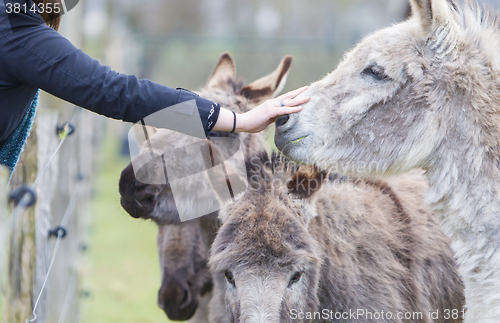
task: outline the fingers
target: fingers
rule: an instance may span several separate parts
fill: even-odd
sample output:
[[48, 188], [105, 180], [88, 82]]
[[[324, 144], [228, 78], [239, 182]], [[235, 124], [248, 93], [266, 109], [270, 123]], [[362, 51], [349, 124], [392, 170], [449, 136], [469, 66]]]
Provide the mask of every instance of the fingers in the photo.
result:
[[297, 106], [293, 107], [278, 107], [272, 111], [273, 113], [274, 118], [278, 116], [294, 113], [298, 112], [302, 110], [302, 106]]
[[287, 100], [292, 99], [299, 95], [305, 91], [310, 87], [307, 86], [305, 86], [300, 88], [289, 92], [278, 97], [276, 98], [280, 100], [282, 99]]
[[[305, 97], [296, 98], [288, 100], [283, 100], [286, 107], [291, 107], [306, 103], [307, 102], [309, 101], [310, 97], [308, 96], [303, 96]], [[281, 101], [281, 99], [279, 102], [280, 106]]]

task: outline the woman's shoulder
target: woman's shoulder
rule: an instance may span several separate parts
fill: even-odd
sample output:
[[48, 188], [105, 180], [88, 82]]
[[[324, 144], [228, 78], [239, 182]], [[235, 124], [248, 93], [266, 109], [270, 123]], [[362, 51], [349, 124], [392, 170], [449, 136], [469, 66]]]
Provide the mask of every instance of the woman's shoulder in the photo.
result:
[[0, 30], [4, 35], [21, 31], [27, 28], [45, 25], [45, 22], [38, 12], [38, 9], [31, 0], [4, 0], [0, 2]]

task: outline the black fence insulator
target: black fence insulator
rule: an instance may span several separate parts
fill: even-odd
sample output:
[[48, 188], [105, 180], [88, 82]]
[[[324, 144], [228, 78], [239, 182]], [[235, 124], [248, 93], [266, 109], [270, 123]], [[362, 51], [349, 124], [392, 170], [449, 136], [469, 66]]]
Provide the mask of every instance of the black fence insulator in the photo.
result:
[[72, 135], [75, 131], [76, 129], [74, 124], [67, 122], [63, 124], [56, 127], [56, 133], [58, 136], [62, 134], [66, 126], [68, 126], [68, 132], [67, 136], [68, 136]]
[[85, 243], [80, 243], [78, 249], [79, 247], [80, 252], [84, 253], [88, 251], [88, 245]]
[[[9, 201], [14, 202], [14, 203], [16, 207], [20, 204], [20, 206], [27, 208], [32, 206], [36, 203], [37, 199], [37, 195], [34, 189], [28, 186], [24, 185], [17, 189], [10, 192], [8, 196]], [[27, 200], [23, 200], [26, 195], [28, 198]]]
[[80, 172], [77, 176], [77, 181], [80, 182], [84, 181], [86, 178], [86, 176], [81, 173]]
[[49, 231], [49, 238], [53, 237], [57, 238], [60, 237], [61, 239], [65, 237], [67, 235], [67, 231], [66, 228], [62, 227], [63, 226], [59, 226]]

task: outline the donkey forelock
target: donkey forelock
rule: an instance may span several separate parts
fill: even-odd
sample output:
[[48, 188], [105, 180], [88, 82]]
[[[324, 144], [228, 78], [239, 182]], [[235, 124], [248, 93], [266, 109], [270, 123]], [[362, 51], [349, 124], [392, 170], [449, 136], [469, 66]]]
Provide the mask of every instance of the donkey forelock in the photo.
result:
[[[246, 159], [247, 173], [249, 188], [239, 202], [228, 207], [222, 212], [232, 214], [231, 218], [218, 234], [218, 243], [212, 247], [212, 252], [216, 257], [217, 261], [212, 261], [214, 270], [258, 263], [262, 264], [282, 266], [294, 266], [300, 263], [299, 259], [305, 255], [313, 253], [313, 243], [307, 236], [307, 227], [303, 224], [308, 223], [303, 214], [291, 212], [289, 211], [299, 204], [294, 195], [289, 194], [290, 190], [289, 186], [293, 181], [293, 177], [299, 166], [275, 153], [270, 160], [266, 152], [256, 156], [252, 156]], [[232, 248], [243, 245], [253, 246], [244, 250]], [[228, 253], [238, 257], [235, 263], [233, 257], [227, 257]], [[305, 190], [308, 183], [302, 183]], [[315, 188], [319, 184], [315, 183]]]

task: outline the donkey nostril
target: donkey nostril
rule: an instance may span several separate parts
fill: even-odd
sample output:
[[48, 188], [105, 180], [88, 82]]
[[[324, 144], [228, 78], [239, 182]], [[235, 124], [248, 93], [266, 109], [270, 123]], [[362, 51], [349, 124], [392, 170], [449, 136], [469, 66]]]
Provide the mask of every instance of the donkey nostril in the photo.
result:
[[189, 305], [191, 301], [189, 295], [189, 291], [185, 291], [184, 296], [181, 303], [180, 308], [184, 308], [188, 306]]
[[276, 126], [277, 128], [282, 126], [287, 123], [290, 117], [289, 115], [283, 115], [279, 117], [276, 120]]
[[146, 186], [147, 185], [137, 180], [135, 180], [134, 185], [136, 188], [141, 188]]

